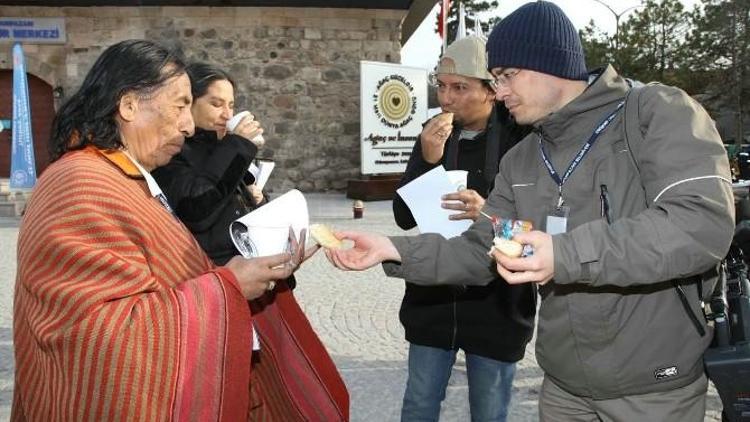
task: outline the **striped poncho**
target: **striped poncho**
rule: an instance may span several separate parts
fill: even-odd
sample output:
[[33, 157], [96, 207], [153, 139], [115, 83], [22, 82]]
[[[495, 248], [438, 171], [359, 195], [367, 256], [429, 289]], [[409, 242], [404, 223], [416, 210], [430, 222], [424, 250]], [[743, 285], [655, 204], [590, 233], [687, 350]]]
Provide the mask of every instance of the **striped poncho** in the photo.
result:
[[[187, 229], [153, 197], [136, 168], [120, 153], [104, 153], [92, 147], [67, 154], [47, 168], [39, 180], [22, 221], [18, 243], [18, 268], [14, 307], [14, 336], [16, 368], [12, 421], [54, 421], [150, 421], [193, 420], [200, 421], [293, 420], [304, 419], [285, 385], [295, 375], [272, 359], [264, 359], [263, 351], [267, 348], [271, 358], [285, 349], [266, 343], [282, 319], [271, 314], [254, 319], [261, 336], [261, 364], [251, 364], [251, 329], [254, 318], [230, 271], [214, 267]], [[333, 387], [313, 390], [340, 390], [344, 386], [323, 349], [324, 373], [334, 378]], [[312, 332], [305, 318], [297, 323], [304, 333]], [[335, 419], [346, 419], [348, 409], [343, 409]], [[309, 344], [322, 349], [316, 336]], [[299, 317], [298, 308], [292, 309], [293, 319]]]

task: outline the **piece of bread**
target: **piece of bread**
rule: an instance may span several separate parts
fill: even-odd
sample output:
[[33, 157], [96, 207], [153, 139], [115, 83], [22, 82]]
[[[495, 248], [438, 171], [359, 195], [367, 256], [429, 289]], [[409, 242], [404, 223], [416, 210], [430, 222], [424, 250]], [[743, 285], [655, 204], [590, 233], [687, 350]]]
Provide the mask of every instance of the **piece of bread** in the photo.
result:
[[326, 225], [320, 224], [312, 224], [309, 228], [309, 232], [313, 239], [324, 248], [333, 249], [339, 249], [343, 247], [343, 242], [334, 236], [333, 232]]
[[509, 240], [498, 237], [493, 238], [493, 247], [504, 255], [515, 258], [521, 256], [523, 252], [523, 245], [513, 240]]
[[447, 123], [452, 123], [454, 114], [451, 112], [443, 112], [435, 116], [436, 119], [441, 120]]

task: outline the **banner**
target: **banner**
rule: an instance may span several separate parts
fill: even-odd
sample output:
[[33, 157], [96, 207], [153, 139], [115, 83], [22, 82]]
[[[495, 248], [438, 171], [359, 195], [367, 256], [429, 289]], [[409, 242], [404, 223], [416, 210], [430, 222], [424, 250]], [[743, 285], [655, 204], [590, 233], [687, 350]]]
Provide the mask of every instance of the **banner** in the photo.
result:
[[36, 177], [30, 109], [28, 88], [23, 50], [20, 44], [16, 43], [13, 47], [13, 108], [11, 165], [10, 180], [10, 190], [17, 190], [31, 189], [35, 185]]
[[361, 107], [361, 174], [376, 174], [399, 173], [404, 171], [414, 144], [422, 129], [422, 124], [427, 118], [427, 70], [388, 63], [362, 61], [360, 65]]

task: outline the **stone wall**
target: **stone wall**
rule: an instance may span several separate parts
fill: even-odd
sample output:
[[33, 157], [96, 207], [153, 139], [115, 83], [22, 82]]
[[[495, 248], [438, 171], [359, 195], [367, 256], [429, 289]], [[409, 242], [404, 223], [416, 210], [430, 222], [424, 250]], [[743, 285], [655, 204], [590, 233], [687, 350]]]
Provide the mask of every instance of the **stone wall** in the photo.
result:
[[[230, 71], [238, 85], [235, 93], [237, 110], [250, 109], [263, 124], [267, 143], [259, 155], [276, 160], [277, 165], [268, 187], [275, 192], [283, 192], [293, 187], [306, 191], [344, 190], [348, 178], [359, 176], [359, 60], [400, 62], [400, 25], [406, 11], [394, 10], [295, 8], [205, 7], [32, 7], [0, 6], [0, 16], [21, 17], [65, 17], [68, 42], [64, 45], [25, 45], [29, 72], [68, 93], [74, 92], [95, 59], [109, 45], [127, 38], [147, 38], [181, 50], [188, 60], [198, 59], [217, 63]], [[10, 45], [0, 43], [0, 68], [11, 68]]]

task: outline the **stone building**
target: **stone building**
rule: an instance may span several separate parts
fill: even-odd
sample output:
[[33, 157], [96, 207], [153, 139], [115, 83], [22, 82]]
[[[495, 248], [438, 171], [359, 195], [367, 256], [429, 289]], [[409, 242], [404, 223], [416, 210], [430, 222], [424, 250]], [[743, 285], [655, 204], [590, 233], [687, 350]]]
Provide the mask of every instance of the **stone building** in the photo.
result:
[[[0, 17], [33, 18], [55, 17], [64, 19], [66, 41], [62, 44], [24, 44], [32, 107], [37, 170], [41, 173], [47, 162], [46, 143], [54, 110], [78, 87], [93, 61], [109, 45], [124, 39], [139, 38], [154, 40], [181, 51], [188, 60], [198, 59], [216, 63], [228, 69], [236, 80], [236, 110], [250, 109], [264, 126], [267, 143], [259, 155], [276, 161], [277, 167], [268, 186], [271, 190], [282, 191], [295, 187], [305, 191], [344, 190], [347, 179], [359, 176], [359, 60], [400, 62], [400, 48], [434, 5], [435, 0], [383, 0], [375, 1], [333, 0], [213, 0], [209, 1], [105, 0], [15, 0], [0, 5]], [[12, 74], [11, 42], [0, 42], [0, 118], [10, 118]], [[7, 178], [9, 170], [10, 133], [0, 131], [0, 178]]]

